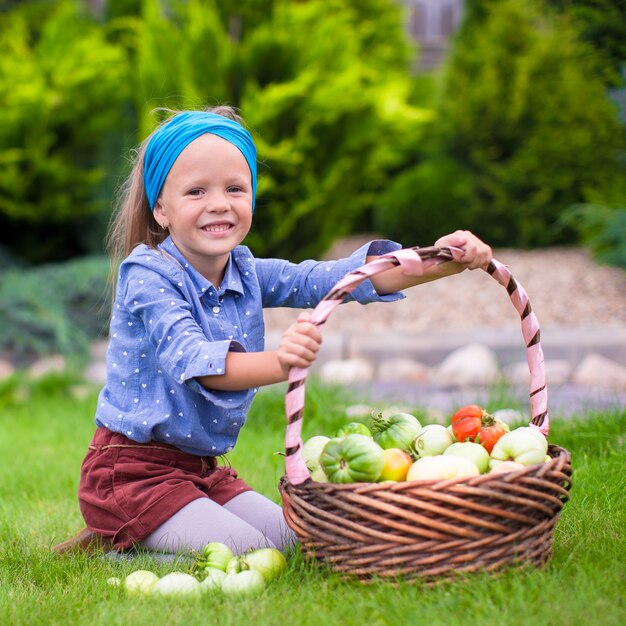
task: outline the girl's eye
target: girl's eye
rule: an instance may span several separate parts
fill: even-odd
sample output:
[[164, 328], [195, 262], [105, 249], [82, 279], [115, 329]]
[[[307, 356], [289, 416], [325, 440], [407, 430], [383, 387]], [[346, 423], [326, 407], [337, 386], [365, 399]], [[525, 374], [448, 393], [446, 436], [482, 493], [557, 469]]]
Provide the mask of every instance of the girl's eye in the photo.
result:
[[231, 193], [239, 193], [243, 191], [244, 190], [240, 187], [235, 185], [228, 187], [228, 191]]
[[189, 191], [188, 194], [192, 196], [197, 196], [201, 194], [203, 190], [199, 189], [193, 189]]

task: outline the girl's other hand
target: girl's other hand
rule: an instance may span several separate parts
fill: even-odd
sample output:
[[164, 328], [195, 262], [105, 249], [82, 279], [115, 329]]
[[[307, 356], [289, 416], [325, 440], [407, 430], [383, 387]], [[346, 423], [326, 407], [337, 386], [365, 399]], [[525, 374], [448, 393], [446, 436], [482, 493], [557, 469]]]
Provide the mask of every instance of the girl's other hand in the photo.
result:
[[481, 268], [486, 269], [492, 258], [492, 251], [490, 247], [468, 230], [459, 230], [442, 237], [434, 245], [438, 247], [450, 246], [459, 248], [463, 250], [463, 255], [459, 261], [460, 264], [471, 270]]
[[278, 360], [286, 376], [291, 367], [307, 368], [315, 361], [322, 342], [322, 337], [318, 327], [313, 324], [309, 321], [311, 317], [309, 313], [301, 313], [298, 318], [297, 322], [293, 324], [284, 332], [277, 351]]

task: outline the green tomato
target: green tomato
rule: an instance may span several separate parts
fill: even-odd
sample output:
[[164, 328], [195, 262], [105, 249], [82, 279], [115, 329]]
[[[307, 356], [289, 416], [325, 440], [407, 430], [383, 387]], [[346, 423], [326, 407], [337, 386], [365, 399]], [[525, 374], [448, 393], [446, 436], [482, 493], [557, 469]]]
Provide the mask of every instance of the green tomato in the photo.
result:
[[320, 465], [331, 483], [376, 482], [381, 475], [385, 462], [383, 449], [371, 438], [360, 434], [349, 434], [342, 438], [333, 438], [325, 446], [320, 457]]
[[261, 573], [253, 569], [237, 572], [227, 574], [222, 583], [222, 591], [225, 595], [238, 597], [243, 596], [254, 596], [259, 595], [265, 590], [265, 582]]
[[311, 479], [316, 482], [325, 483], [329, 481], [321, 466], [318, 465], [315, 469], [311, 471]]
[[349, 422], [340, 428], [335, 435], [335, 437], [343, 437], [349, 434], [362, 434], [369, 437], [372, 437], [372, 434], [369, 428], [364, 424], [360, 422]]
[[421, 424], [413, 415], [406, 413], [397, 413], [388, 417], [384, 417], [382, 413], [376, 413], [372, 415], [372, 423], [371, 427], [374, 441], [380, 445], [383, 449], [398, 448], [402, 450], [409, 451], [411, 445], [421, 428]]
[[225, 571], [229, 561], [234, 557], [232, 550], [225, 544], [218, 542], [210, 542], [204, 547], [202, 564], [206, 567], [212, 567]]
[[314, 472], [319, 466], [319, 457], [323, 448], [330, 438], [322, 435], [318, 435], [310, 438], [303, 444], [301, 451], [302, 458], [310, 472]]
[[278, 550], [274, 548], [260, 548], [234, 557], [228, 564], [226, 570], [226, 574], [237, 573], [253, 569], [259, 572], [264, 577], [265, 582], [269, 582], [283, 572], [287, 567], [287, 562], [283, 554]]
[[127, 594], [132, 595], [146, 595], [151, 593], [159, 578], [155, 573], [145, 570], [137, 570], [128, 575], [125, 579], [124, 586]]
[[444, 480], [477, 476], [479, 475], [478, 469], [474, 463], [467, 458], [451, 455], [442, 455], [427, 456], [419, 459], [412, 465], [407, 474], [407, 481], [420, 480]]
[[207, 592], [211, 593], [221, 590], [223, 582], [227, 575], [225, 571], [216, 568], [208, 567], [204, 571], [205, 577], [201, 583], [202, 592]]
[[490, 474], [495, 474], [511, 472], [522, 470], [526, 468], [523, 464], [513, 461], [498, 461], [491, 459], [490, 462]]
[[450, 434], [454, 443], [458, 441], [454, 433], [451, 425], [450, 424], [447, 428], [447, 429]]
[[201, 584], [195, 577], [189, 574], [181, 572], [172, 572], [159, 579], [152, 589], [152, 595], [183, 597], [181, 596], [192, 597], [199, 597], [201, 594]]
[[274, 548], [260, 548], [234, 558], [229, 564], [227, 568], [227, 573], [231, 573], [245, 571], [251, 569], [258, 571], [263, 577], [265, 582], [269, 582], [281, 574], [287, 567], [287, 562], [283, 554], [278, 550]]
[[477, 467], [480, 473], [484, 473], [488, 471], [490, 458], [489, 454], [483, 446], [479, 444], [471, 442], [456, 442], [458, 443], [453, 443], [443, 451], [443, 455], [452, 455], [466, 458], [473, 462]]
[[243, 559], [243, 555], [239, 555], [233, 557], [228, 563], [224, 573], [228, 574], [237, 573], [248, 570], [249, 568]]
[[494, 468], [499, 462], [506, 461], [514, 461], [522, 464], [526, 466], [542, 463], [545, 461], [548, 446], [547, 439], [539, 432], [535, 429], [528, 427], [520, 427], [502, 436], [496, 443], [491, 453], [490, 467]]
[[430, 424], [421, 429], [415, 438], [412, 445], [412, 451], [416, 458], [439, 455], [443, 453], [448, 447], [454, 443], [453, 437], [445, 426], [437, 424]]

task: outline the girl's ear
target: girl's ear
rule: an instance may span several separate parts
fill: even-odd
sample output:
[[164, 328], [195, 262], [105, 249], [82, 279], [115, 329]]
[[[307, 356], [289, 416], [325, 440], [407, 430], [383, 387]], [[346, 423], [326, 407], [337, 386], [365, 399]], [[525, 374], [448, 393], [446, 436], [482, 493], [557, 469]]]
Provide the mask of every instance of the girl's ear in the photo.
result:
[[159, 200], [156, 201], [153, 211], [153, 215], [158, 224], [165, 230], [168, 228], [168, 221], [163, 206]]

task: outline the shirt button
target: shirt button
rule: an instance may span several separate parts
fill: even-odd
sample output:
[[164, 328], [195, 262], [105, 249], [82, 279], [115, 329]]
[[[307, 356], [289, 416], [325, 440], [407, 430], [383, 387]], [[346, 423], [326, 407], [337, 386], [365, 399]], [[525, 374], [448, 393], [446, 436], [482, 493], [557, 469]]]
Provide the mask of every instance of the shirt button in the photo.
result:
[[218, 306], [214, 306], [212, 310], [216, 314], [220, 312], [220, 307]]

